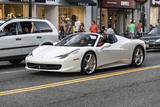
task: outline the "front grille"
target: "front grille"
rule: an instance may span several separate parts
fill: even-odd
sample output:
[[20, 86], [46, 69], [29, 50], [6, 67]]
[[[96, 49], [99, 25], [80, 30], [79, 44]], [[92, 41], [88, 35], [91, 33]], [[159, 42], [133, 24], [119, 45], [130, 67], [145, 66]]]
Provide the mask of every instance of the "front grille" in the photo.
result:
[[61, 69], [62, 65], [56, 64], [37, 64], [31, 63], [27, 63], [27, 67], [35, 69], [40, 69], [53, 70], [57, 70]]

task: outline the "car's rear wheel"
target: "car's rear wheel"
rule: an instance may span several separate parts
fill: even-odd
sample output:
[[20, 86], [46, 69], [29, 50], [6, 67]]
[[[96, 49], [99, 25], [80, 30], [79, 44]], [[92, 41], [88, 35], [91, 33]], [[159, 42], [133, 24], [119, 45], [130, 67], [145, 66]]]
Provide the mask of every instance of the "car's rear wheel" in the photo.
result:
[[17, 59], [15, 60], [9, 60], [10, 63], [14, 65], [17, 65], [21, 63], [23, 59]]
[[132, 60], [132, 64], [130, 65], [135, 66], [141, 66], [143, 63], [145, 56], [145, 54], [143, 48], [141, 46], [137, 46], [134, 51], [133, 54]]
[[93, 73], [96, 69], [97, 65], [97, 60], [95, 54], [93, 52], [89, 52], [85, 54], [82, 60], [81, 67], [81, 73], [84, 74], [88, 74], [88, 75]]

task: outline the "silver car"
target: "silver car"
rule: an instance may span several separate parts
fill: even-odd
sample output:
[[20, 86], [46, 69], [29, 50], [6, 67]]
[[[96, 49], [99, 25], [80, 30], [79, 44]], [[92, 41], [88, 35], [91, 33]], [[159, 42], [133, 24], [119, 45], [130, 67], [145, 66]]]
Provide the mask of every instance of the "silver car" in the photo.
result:
[[58, 34], [57, 30], [52, 23], [47, 20], [41, 19], [30, 19], [14, 18], [16, 19], [1, 20], [0, 23], [0, 61], [8, 61], [13, 64], [18, 64], [35, 48], [40, 45], [53, 45], [53, 43], [58, 41]]

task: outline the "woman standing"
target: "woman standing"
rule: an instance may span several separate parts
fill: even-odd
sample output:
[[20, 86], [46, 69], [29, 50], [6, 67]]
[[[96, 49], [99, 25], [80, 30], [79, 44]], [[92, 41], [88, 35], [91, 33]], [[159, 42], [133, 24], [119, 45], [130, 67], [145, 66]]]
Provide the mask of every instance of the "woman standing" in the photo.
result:
[[65, 36], [65, 29], [64, 25], [63, 20], [61, 20], [61, 24], [59, 26], [59, 38], [60, 40], [64, 38]]

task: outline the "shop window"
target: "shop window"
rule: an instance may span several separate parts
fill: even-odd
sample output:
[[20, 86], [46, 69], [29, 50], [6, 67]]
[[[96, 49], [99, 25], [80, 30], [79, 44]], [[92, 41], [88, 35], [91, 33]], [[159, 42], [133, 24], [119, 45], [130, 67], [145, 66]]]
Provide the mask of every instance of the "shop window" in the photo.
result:
[[35, 27], [36, 27], [39, 32], [52, 32], [52, 28], [45, 22], [34, 22]]
[[45, 7], [43, 6], [38, 6], [37, 11], [37, 17], [40, 18], [45, 18]]
[[[70, 18], [70, 21], [74, 27], [75, 19], [75, 17], [78, 16], [79, 20], [82, 22], [84, 22], [84, 7], [72, 7], [63, 6], [59, 7], [59, 16], [58, 14], [59, 18], [59, 25], [62, 19], [65, 23], [66, 25], [66, 23], [65, 19], [68, 18]], [[74, 32], [73, 26], [72, 28], [72, 32]]]
[[4, 12], [5, 16], [3, 17], [8, 18], [24, 17], [28, 17], [28, 6], [27, 5], [15, 4], [5, 4], [4, 7]]

